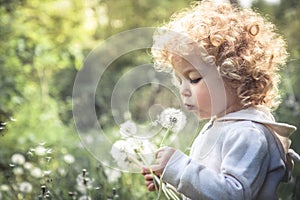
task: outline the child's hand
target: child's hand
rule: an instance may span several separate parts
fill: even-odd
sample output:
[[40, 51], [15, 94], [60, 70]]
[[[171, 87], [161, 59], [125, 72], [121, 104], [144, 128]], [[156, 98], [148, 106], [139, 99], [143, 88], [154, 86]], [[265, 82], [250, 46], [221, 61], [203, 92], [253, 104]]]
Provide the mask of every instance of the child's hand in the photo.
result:
[[[168, 147], [163, 147], [158, 150], [155, 155], [156, 159], [156, 160], [155, 164], [151, 166], [152, 171], [155, 175], [160, 176], [163, 172], [165, 167], [169, 160], [176, 150], [174, 148]], [[144, 177], [145, 181], [145, 183], [149, 191], [153, 191], [155, 190], [155, 186], [153, 180], [153, 176], [150, 171], [150, 169], [145, 167], [145, 168], [142, 169], [142, 173]]]
[[163, 173], [165, 167], [169, 160], [176, 150], [174, 148], [168, 147], [163, 147], [156, 151], [155, 155], [156, 159], [156, 160], [155, 164], [151, 166], [151, 168], [154, 173], [159, 176]]
[[143, 175], [145, 180], [145, 184], [149, 191], [155, 191], [156, 189], [155, 184], [154, 186], [153, 175], [151, 173], [149, 168], [143, 168], [141, 174], [142, 172], [142, 176]]

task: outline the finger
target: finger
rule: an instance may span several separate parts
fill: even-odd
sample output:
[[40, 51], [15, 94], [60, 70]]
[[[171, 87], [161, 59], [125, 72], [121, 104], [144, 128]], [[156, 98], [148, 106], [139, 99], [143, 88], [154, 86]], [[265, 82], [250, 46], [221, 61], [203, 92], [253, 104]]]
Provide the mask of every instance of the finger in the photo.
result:
[[157, 165], [160, 165], [161, 161], [161, 157], [158, 157], [155, 161], [156, 166]]
[[155, 153], [155, 158], [158, 158], [160, 155], [167, 147], [162, 147], [158, 149]]
[[149, 191], [155, 191], [156, 189], [154, 183], [152, 181], [152, 183], [147, 186], [149, 187], [147, 187]]
[[153, 181], [153, 175], [149, 174], [148, 174], [144, 176], [144, 179], [147, 181]]
[[152, 165], [151, 170], [152, 168], [153, 173], [158, 176], [160, 176], [162, 174], [164, 167], [163, 167], [159, 164], [155, 165]]
[[153, 185], [153, 181], [145, 181], [145, 184], [148, 188], [152, 183]]
[[142, 175], [149, 174], [150, 173], [150, 169], [145, 167], [143, 167], [141, 171]]
[[145, 181], [145, 184], [149, 191], [154, 191], [156, 189], [155, 186], [154, 182], [152, 181]]

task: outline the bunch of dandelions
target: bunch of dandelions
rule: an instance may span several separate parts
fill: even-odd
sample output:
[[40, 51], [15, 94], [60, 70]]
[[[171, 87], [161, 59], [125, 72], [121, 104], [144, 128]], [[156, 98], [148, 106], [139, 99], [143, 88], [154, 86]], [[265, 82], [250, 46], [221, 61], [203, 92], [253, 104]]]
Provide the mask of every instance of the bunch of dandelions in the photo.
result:
[[119, 167], [124, 170], [131, 169], [135, 170], [138, 169], [142, 168], [143, 166], [148, 165], [154, 160], [153, 153], [155, 151], [155, 147], [152, 143], [147, 140], [142, 140], [134, 138], [125, 138], [115, 142], [113, 145], [110, 153], [116, 162]]
[[134, 138], [137, 132], [136, 124], [132, 121], [128, 121], [120, 125], [120, 132], [122, 139], [115, 142], [112, 147], [111, 154], [114, 159], [119, 167], [123, 169], [140, 169], [145, 166], [149, 168], [153, 176], [156, 189], [158, 189], [158, 195], [157, 199], [159, 199], [162, 191], [164, 193], [167, 199], [172, 199], [179, 200], [178, 194], [169, 184], [162, 182], [161, 178], [154, 174], [150, 167], [150, 166], [154, 159], [154, 153], [156, 149], [162, 147], [167, 137], [173, 132], [177, 133], [183, 129], [186, 123], [186, 117], [180, 110], [173, 108], [167, 108], [158, 116], [156, 121], [152, 125], [157, 126], [158, 124], [162, 126], [162, 130], [166, 130], [158, 146], [155, 145], [148, 140], [142, 139]]
[[[51, 159], [51, 155], [52, 151], [50, 148], [45, 148], [45, 143], [41, 143], [34, 148], [30, 148], [26, 155], [21, 153], [14, 153], [11, 157], [11, 163], [8, 165], [11, 167], [13, 175], [9, 180], [9, 184], [0, 184], [0, 192], [4, 190], [1, 188], [5, 188], [5, 193], [2, 194], [2, 198], [6, 199], [6, 198], [11, 198], [14, 196], [19, 199], [28, 199], [33, 197], [35, 187], [40, 184], [50, 182], [49, 178], [52, 170], [49, 170], [48, 165]], [[46, 193], [45, 197], [50, 198], [50, 194]]]
[[[154, 158], [155, 145], [147, 140], [141, 140], [133, 138], [126, 138], [116, 141], [113, 145], [111, 151], [112, 156], [115, 160], [120, 168], [124, 170], [133, 169], [137, 170], [137, 169], [141, 170], [142, 168], [146, 166], [150, 168], [150, 165], [153, 162]], [[152, 170], [150, 169], [152, 174], [154, 178], [155, 187], [158, 189], [159, 193], [157, 199], [160, 199], [160, 194], [162, 190], [167, 198], [168, 199], [180, 200], [174, 190], [170, 188], [170, 186], [163, 182], [158, 176], [154, 174]]]
[[[161, 141], [159, 146], [160, 148], [164, 146], [164, 143], [171, 133], [177, 133], [179, 132], [185, 127], [186, 123], [186, 117], [184, 113], [178, 109], [172, 108], [168, 108], [164, 110], [163, 110], [161, 114], [157, 117], [157, 119], [154, 123], [154, 125], [161, 124], [162, 128], [166, 130]], [[158, 200], [160, 197], [161, 190], [162, 190], [167, 198], [168, 199], [172, 198], [173, 199], [179, 199], [173, 187], [168, 184], [165, 184], [161, 186], [163, 187], [159, 187], [159, 191]], [[156, 176], [154, 176], [155, 182], [158, 182], [160, 186], [163, 183], [161, 177], [159, 178]]]

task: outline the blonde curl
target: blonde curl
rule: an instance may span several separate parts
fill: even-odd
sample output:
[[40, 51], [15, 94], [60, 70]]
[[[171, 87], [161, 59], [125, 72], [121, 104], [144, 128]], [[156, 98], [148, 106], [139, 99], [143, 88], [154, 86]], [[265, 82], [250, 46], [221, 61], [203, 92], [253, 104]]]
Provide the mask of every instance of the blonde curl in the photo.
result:
[[204, 48], [208, 55], [201, 55], [203, 60], [207, 59], [207, 62], [214, 62], [226, 84], [236, 89], [236, 93], [239, 98], [241, 103], [246, 107], [259, 105], [263, 105], [274, 109], [278, 103], [278, 98], [279, 68], [285, 64], [287, 56], [286, 43], [277, 32], [273, 24], [265, 19], [263, 16], [250, 9], [243, 9], [237, 8], [229, 4], [222, 4], [215, 7], [214, 2], [207, 0], [196, 3], [188, 9], [182, 11], [174, 14], [169, 22], [160, 28], [154, 35], [152, 54], [157, 69], [165, 71], [172, 70], [172, 66], [171, 57], [172, 51], [182, 55], [187, 55], [193, 52], [194, 48], [191, 42], [192, 40], [196, 45]]

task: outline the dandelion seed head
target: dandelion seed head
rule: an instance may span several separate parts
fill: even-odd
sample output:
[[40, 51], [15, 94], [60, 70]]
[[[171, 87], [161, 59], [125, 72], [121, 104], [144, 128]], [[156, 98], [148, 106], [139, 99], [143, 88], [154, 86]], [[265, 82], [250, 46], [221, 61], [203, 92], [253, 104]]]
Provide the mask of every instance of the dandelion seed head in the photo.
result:
[[2, 184], [1, 186], [0, 184], [0, 191], [6, 191], [4, 192], [10, 191], [10, 187], [7, 185], [6, 184]]
[[31, 193], [33, 188], [31, 184], [28, 182], [23, 182], [19, 184], [19, 191], [23, 193]]
[[70, 154], [68, 154], [64, 155], [64, 159], [63, 157], [64, 161], [68, 164], [71, 164], [75, 162], [75, 160], [74, 156]]
[[117, 182], [118, 180], [121, 176], [121, 172], [117, 170], [111, 169], [107, 167], [104, 169], [104, 171], [108, 179], [108, 182], [111, 183]]
[[92, 144], [93, 143], [95, 139], [94, 139], [93, 135], [89, 134], [85, 134], [87, 135], [84, 135], [83, 139], [85, 143], [90, 144]]
[[136, 169], [145, 164], [138, 154], [142, 155], [145, 159], [147, 163], [151, 163], [153, 161], [154, 157], [154, 152], [156, 148], [152, 143], [147, 140], [143, 140], [134, 138], [127, 138], [123, 140], [119, 140], [114, 143], [110, 153], [114, 159], [117, 163], [117, 165], [123, 169]]
[[14, 154], [13, 154], [11, 158], [12, 163], [19, 165], [23, 165], [25, 162], [25, 158], [22, 154], [18, 153]]
[[23, 168], [29, 170], [33, 168], [33, 164], [30, 162], [25, 162], [23, 166], [25, 167]]
[[77, 184], [76, 186], [77, 190], [83, 194], [84, 194], [88, 191], [86, 190], [91, 190], [93, 188], [93, 184], [94, 180], [90, 178], [85, 176], [84, 177], [82, 173], [78, 175], [76, 179]]
[[20, 175], [24, 174], [24, 171], [22, 167], [14, 167], [13, 169], [13, 173], [16, 175]]
[[84, 195], [78, 198], [80, 199], [77, 200], [91, 200], [91, 197], [89, 196]]
[[120, 134], [124, 137], [128, 137], [132, 136], [136, 134], [137, 130], [136, 124], [132, 121], [129, 120], [127, 121], [126, 122], [121, 124], [120, 127]]
[[32, 176], [36, 178], [41, 178], [43, 175], [43, 173], [41, 169], [37, 167], [34, 167], [30, 172], [31, 176]]
[[64, 176], [68, 173], [67, 172], [64, 168], [60, 168], [59, 167], [58, 172], [60, 175], [60, 176]]
[[133, 152], [129, 153], [130, 149], [128, 149], [128, 145], [125, 140], [118, 140], [118, 141], [114, 143], [110, 152], [113, 158], [117, 163], [118, 166], [122, 168], [126, 169], [131, 167], [131, 163], [129, 158], [128, 160], [128, 154], [133, 154], [131, 153]]
[[51, 170], [47, 170], [46, 171], [45, 170], [43, 174], [45, 175], [43, 176], [48, 176], [53, 172]]
[[38, 145], [40, 146], [38, 146], [34, 149], [32, 150], [34, 151], [36, 155], [40, 156], [44, 156], [46, 154], [47, 150], [44, 146]]
[[110, 152], [114, 159], [118, 159], [125, 160], [127, 152], [127, 146], [128, 146], [125, 140], [119, 140], [115, 142], [112, 147], [111, 152]]
[[161, 126], [167, 129], [171, 129], [172, 131], [176, 133], [182, 130], [186, 124], [186, 118], [185, 114], [181, 111], [177, 109], [173, 108], [166, 108], [158, 117], [158, 123], [162, 125]]

